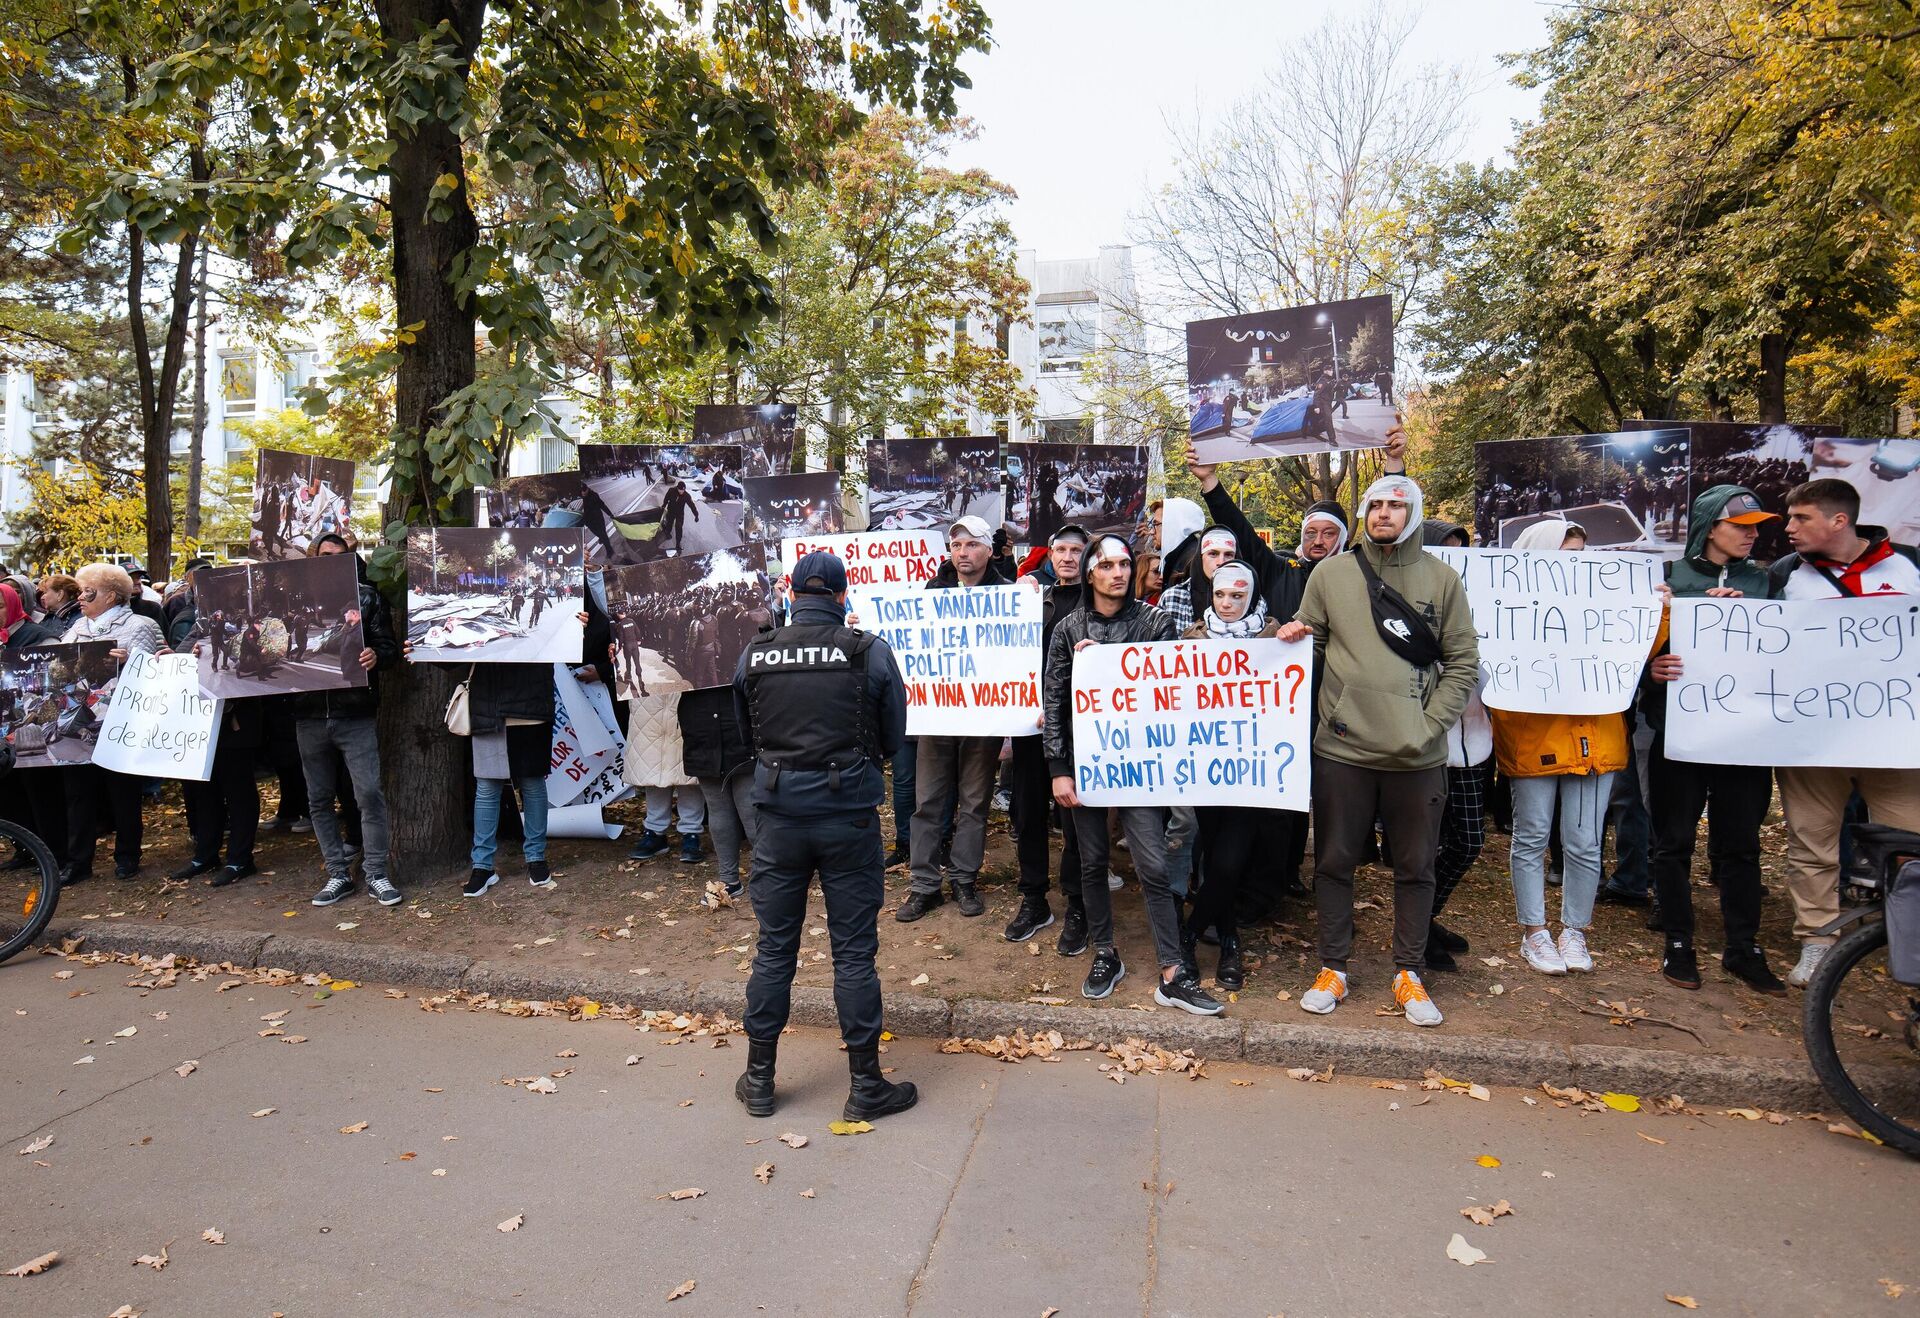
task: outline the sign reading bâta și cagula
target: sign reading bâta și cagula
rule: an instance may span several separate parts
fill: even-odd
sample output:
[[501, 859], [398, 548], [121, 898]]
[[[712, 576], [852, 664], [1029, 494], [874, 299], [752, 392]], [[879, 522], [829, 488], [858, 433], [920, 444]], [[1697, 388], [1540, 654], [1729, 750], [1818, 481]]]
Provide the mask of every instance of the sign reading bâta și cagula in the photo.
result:
[[1313, 651], [1311, 640], [1289, 643], [1269, 638], [1092, 645], [1075, 654], [1072, 686], [1075, 789], [1082, 803], [1091, 806], [1246, 806], [1306, 811], [1310, 804], [1308, 733]]

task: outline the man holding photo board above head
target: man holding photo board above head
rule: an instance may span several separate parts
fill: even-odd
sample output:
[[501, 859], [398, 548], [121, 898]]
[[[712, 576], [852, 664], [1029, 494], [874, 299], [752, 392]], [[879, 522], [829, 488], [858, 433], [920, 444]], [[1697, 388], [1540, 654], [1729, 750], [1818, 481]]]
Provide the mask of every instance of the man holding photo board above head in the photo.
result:
[[1461, 716], [1478, 682], [1478, 649], [1472, 612], [1460, 576], [1421, 547], [1422, 492], [1410, 478], [1390, 474], [1368, 487], [1357, 513], [1363, 532], [1354, 552], [1329, 559], [1312, 573], [1294, 619], [1278, 632], [1283, 641], [1313, 637], [1319, 685], [1312, 776], [1321, 972], [1301, 1000], [1303, 1010], [1328, 1015], [1347, 995], [1347, 968], [1353, 941], [1353, 874], [1379, 818], [1388, 822], [1395, 875], [1393, 996], [1411, 1023], [1431, 1027], [1443, 1019], [1420, 980], [1435, 888], [1434, 864], [1446, 794], [1447, 732]]

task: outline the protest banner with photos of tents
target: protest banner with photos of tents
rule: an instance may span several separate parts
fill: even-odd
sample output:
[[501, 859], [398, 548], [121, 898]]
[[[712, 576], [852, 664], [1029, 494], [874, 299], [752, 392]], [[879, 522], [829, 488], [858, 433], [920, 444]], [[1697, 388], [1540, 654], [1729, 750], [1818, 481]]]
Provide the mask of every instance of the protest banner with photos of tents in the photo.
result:
[[726, 685], [732, 681], [741, 654], [773, 616], [772, 584], [765, 547], [753, 544], [735, 549], [607, 570], [606, 578], [609, 613], [617, 651], [616, 680], [619, 698]]
[[319, 536], [349, 531], [355, 467], [351, 461], [263, 448], [256, 453], [255, 482], [249, 516], [249, 555], [262, 561], [306, 557]]
[[1199, 461], [1210, 464], [1383, 446], [1396, 415], [1394, 342], [1391, 297], [1375, 296], [1190, 322], [1186, 325], [1189, 432]]
[[369, 678], [357, 659], [364, 648], [355, 558], [347, 553], [302, 559], [198, 569], [193, 575], [196, 620], [189, 640], [197, 651], [201, 687], [212, 697], [235, 698], [366, 686]]
[[826, 471], [744, 478], [747, 541], [772, 547], [787, 538], [839, 534], [844, 530], [840, 476], [838, 472]]
[[1690, 440], [1685, 428], [1485, 441], [1475, 445], [1475, 539], [1484, 547], [1511, 547], [1522, 531], [1542, 518], [1557, 517], [1576, 523], [1586, 532], [1589, 548], [1643, 550], [1673, 556], [1685, 549], [1687, 511], [1695, 485], [1690, 476]]
[[1061, 525], [1078, 524], [1095, 534], [1110, 530], [1131, 536], [1145, 506], [1148, 477], [1148, 450], [1143, 446], [1035, 442], [1005, 444], [1003, 459], [1006, 487], [1004, 526], [1016, 543], [1043, 544]]
[[558, 510], [584, 516], [584, 486], [578, 470], [497, 479], [491, 486], [476, 492], [476, 508], [482, 518], [481, 525], [494, 528], [535, 529], [542, 527], [549, 512]]
[[692, 442], [696, 445], [739, 445], [743, 450], [742, 474], [749, 477], [779, 475], [790, 471], [797, 432], [797, 407], [793, 404], [772, 403], [752, 405], [696, 405], [693, 410]]
[[408, 530], [407, 634], [414, 662], [578, 663], [582, 662], [585, 537], [580, 529], [414, 528]]
[[999, 441], [991, 437], [868, 440], [866, 451], [868, 530], [880, 531], [945, 527], [964, 515], [980, 516], [990, 527], [998, 527], [1006, 515]]
[[119, 669], [111, 640], [55, 643], [30, 647], [6, 646], [0, 668], [0, 724], [13, 748], [15, 769], [90, 763]]
[[744, 492], [740, 483], [744, 453], [740, 445], [629, 445], [583, 444], [579, 446], [586, 529], [604, 548], [607, 563], [633, 564], [686, 554], [700, 554], [744, 544]]

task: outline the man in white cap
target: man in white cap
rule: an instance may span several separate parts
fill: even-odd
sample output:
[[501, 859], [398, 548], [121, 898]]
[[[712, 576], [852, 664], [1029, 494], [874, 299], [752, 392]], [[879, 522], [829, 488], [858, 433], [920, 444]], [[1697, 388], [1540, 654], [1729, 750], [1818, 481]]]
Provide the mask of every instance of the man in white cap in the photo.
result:
[[1378, 819], [1384, 820], [1391, 842], [1395, 875], [1394, 996], [1411, 1024], [1438, 1025], [1442, 1019], [1420, 979], [1435, 887], [1434, 862], [1446, 792], [1447, 732], [1460, 717], [1479, 679], [1476, 631], [1461, 577], [1421, 546], [1422, 496], [1418, 485], [1404, 475], [1388, 475], [1367, 488], [1358, 512], [1363, 531], [1355, 552], [1322, 560], [1309, 579], [1294, 621], [1281, 628], [1281, 640], [1313, 638], [1319, 689], [1312, 763], [1316, 893], [1322, 970], [1300, 1004], [1315, 1014], [1330, 1014], [1347, 995], [1347, 966], [1353, 942], [1353, 873]]
[[[995, 783], [1002, 737], [920, 736], [916, 740], [915, 808], [911, 828], [911, 890], [894, 915], [898, 922], [915, 922], [944, 901], [942, 872], [938, 859], [949, 794], [954, 797], [954, 828], [949, 869], [955, 904], [963, 916], [976, 917], [986, 909], [975, 888], [984, 853], [987, 814]], [[1007, 578], [992, 562], [992, 530], [979, 515], [964, 515], [948, 527], [948, 556], [926, 589], [969, 589], [1007, 583]]]

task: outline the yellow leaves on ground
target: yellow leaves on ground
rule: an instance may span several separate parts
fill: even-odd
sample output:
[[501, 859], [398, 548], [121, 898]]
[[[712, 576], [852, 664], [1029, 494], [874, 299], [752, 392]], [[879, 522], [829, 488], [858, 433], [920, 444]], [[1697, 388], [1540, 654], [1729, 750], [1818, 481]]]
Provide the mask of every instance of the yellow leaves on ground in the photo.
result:
[[1452, 1079], [1433, 1068], [1428, 1068], [1419, 1086], [1424, 1090], [1431, 1091], [1444, 1090], [1465, 1095], [1481, 1101], [1491, 1101], [1490, 1091], [1484, 1086], [1473, 1082]]
[[346, 1135], [351, 1135], [363, 1132], [369, 1128], [370, 1122], [363, 1120], [353, 1124], [339, 1128], [339, 1133]]
[[58, 1251], [49, 1251], [15, 1267], [6, 1270], [4, 1275], [8, 1277], [20, 1278], [39, 1274], [54, 1266], [60, 1258]]
[[1090, 1050], [1095, 1046], [1091, 1040], [1083, 1039], [1068, 1040], [1055, 1030], [1041, 1031], [1030, 1037], [1024, 1030], [1017, 1029], [1010, 1035], [997, 1035], [987, 1041], [974, 1038], [949, 1038], [940, 1045], [940, 1052], [947, 1054], [972, 1053], [1015, 1064], [1029, 1057], [1048, 1062], [1058, 1062], [1058, 1052]]
[[1606, 1107], [1619, 1112], [1632, 1113], [1640, 1111], [1642, 1102], [1636, 1095], [1606, 1092], [1600, 1095], [1600, 1100]]
[[210, 1228], [203, 1231], [201, 1238], [207, 1243], [218, 1246], [227, 1243], [223, 1232], [216, 1228]]
[[855, 1121], [837, 1120], [829, 1123], [828, 1129], [835, 1135], [854, 1135], [867, 1133], [873, 1130], [872, 1123], [865, 1121]]
[[1478, 1166], [1491, 1169], [1500, 1167], [1502, 1164], [1500, 1159], [1491, 1155], [1482, 1155], [1475, 1160]]
[[1693, 1297], [1668, 1293], [1664, 1295], [1666, 1301], [1677, 1306], [1688, 1309], [1698, 1309], [1699, 1305]]
[[1184, 1074], [1194, 1081], [1205, 1077], [1204, 1061], [1196, 1056], [1191, 1049], [1184, 1049], [1177, 1053], [1136, 1038], [1129, 1038], [1119, 1044], [1108, 1044], [1101, 1050], [1114, 1061], [1100, 1064], [1098, 1069], [1117, 1083], [1123, 1083], [1128, 1075], [1176, 1073]]
[[1452, 1235], [1445, 1252], [1447, 1257], [1467, 1267], [1489, 1261], [1488, 1256], [1482, 1251], [1468, 1243], [1462, 1234], [1456, 1232]]

